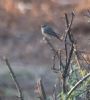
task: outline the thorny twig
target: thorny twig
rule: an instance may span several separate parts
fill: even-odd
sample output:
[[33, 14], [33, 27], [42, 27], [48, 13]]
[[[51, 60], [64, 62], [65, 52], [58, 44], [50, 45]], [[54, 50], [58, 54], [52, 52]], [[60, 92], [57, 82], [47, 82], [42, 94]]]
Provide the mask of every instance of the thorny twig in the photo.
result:
[[20, 86], [18, 81], [17, 80], [15, 75], [13, 71], [7, 58], [4, 58], [6, 64], [10, 72], [12, 78], [14, 82], [18, 92], [19, 96], [17, 96], [21, 99], [19, 100], [24, 100], [21, 87]]

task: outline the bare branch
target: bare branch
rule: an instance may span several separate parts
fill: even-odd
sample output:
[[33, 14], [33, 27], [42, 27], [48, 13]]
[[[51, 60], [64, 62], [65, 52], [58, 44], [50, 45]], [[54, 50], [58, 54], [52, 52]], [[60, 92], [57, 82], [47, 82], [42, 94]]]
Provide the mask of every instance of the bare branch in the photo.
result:
[[19, 96], [17, 96], [21, 99], [19, 100], [24, 100], [23, 97], [22, 90], [19, 84], [13, 71], [7, 58], [4, 59], [7, 66], [10, 72], [12, 78], [14, 82], [18, 92]]
[[65, 94], [66, 90], [66, 79], [68, 72], [68, 70], [72, 56], [74, 48], [73, 44], [72, 43], [71, 49], [69, 55], [68, 61], [65, 67], [65, 69], [63, 73], [63, 91]]
[[66, 22], [67, 30], [65, 37], [65, 45], [66, 57], [66, 65], [67, 63], [68, 56], [67, 49], [67, 36], [69, 36], [70, 42], [73, 43], [74, 43], [73, 37], [71, 33], [71, 28], [73, 21], [74, 17], [74, 13], [72, 11], [72, 16], [70, 24], [69, 23], [69, 19], [67, 13], [65, 13], [65, 18]]
[[[65, 37], [65, 44], [66, 58], [66, 63], [65, 68], [63, 72], [63, 91], [65, 94], [66, 90], [66, 78], [67, 76], [70, 63], [73, 53], [74, 47], [74, 43], [71, 37], [71, 28], [73, 20], [74, 14], [72, 12], [72, 18], [70, 23], [69, 25], [69, 20], [67, 14], [65, 14], [65, 16], [67, 28], [68, 29]], [[69, 36], [69, 39], [71, 43], [71, 48], [69, 53], [68, 55], [67, 48], [68, 50], [67, 45], [68, 45], [67, 42], [67, 36]]]

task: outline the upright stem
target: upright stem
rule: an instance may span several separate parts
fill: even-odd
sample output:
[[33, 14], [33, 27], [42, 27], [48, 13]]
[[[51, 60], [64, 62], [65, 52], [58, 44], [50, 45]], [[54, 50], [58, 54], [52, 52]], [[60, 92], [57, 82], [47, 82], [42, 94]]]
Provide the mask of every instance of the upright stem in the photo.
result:
[[14, 82], [18, 92], [20, 99], [20, 100], [24, 100], [23, 97], [22, 91], [20, 86], [13, 71], [7, 58], [5, 58], [5, 62], [10, 72], [12, 78]]

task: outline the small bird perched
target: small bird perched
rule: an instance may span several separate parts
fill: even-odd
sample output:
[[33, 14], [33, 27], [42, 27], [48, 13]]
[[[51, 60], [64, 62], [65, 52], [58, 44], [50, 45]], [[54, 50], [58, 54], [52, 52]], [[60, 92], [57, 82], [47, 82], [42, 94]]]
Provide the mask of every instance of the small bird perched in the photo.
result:
[[42, 35], [46, 38], [56, 37], [57, 39], [61, 41], [60, 37], [58, 35], [52, 28], [47, 25], [41, 25], [41, 29]]

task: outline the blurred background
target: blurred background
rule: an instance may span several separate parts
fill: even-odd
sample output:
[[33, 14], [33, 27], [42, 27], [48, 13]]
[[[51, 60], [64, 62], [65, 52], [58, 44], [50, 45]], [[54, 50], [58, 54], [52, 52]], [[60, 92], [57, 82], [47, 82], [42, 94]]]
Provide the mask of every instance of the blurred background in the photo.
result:
[[[72, 29], [76, 41], [77, 41], [78, 45], [78, 49], [83, 50], [89, 53], [90, 49], [90, 18], [86, 17], [89, 15], [87, 10], [89, 10], [90, 8], [90, 0], [39, 0], [0, 0], [0, 94], [1, 98], [2, 98], [6, 100], [12, 100], [13, 96], [17, 96], [17, 92], [14, 84], [10, 76], [8, 69], [3, 60], [3, 56], [7, 57], [10, 63], [12, 68], [15, 73], [23, 91], [25, 98], [25, 100], [37, 100], [36, 96], [34, 92], [34, 88], [36, 80], [41, 77], [42, 78], [46, 88], [47, 93], [50, 94], [52, 93], [53, 86], [55, 82], [56, 80], [57, 82], [57, 75], [51, 71], [52, 61], [51, 56], [52, 58], [52, 53], [49, 48], [48, 45], [43, 42], [43, 39], [40, 28], [41, 24], [46, 23], [54, 28], [58, 33], [63, 34], [65, 31], [66, 25], [65, 27], [65, 22], [64, 13], [68, 13], [70, 15], [73, 10], [75, 14], [75, 17]], [[55, 41], [57, 47], [58, 42], [59, 41]], [[60, 45], [60, 48], [63, 48], [63, 45]]]

